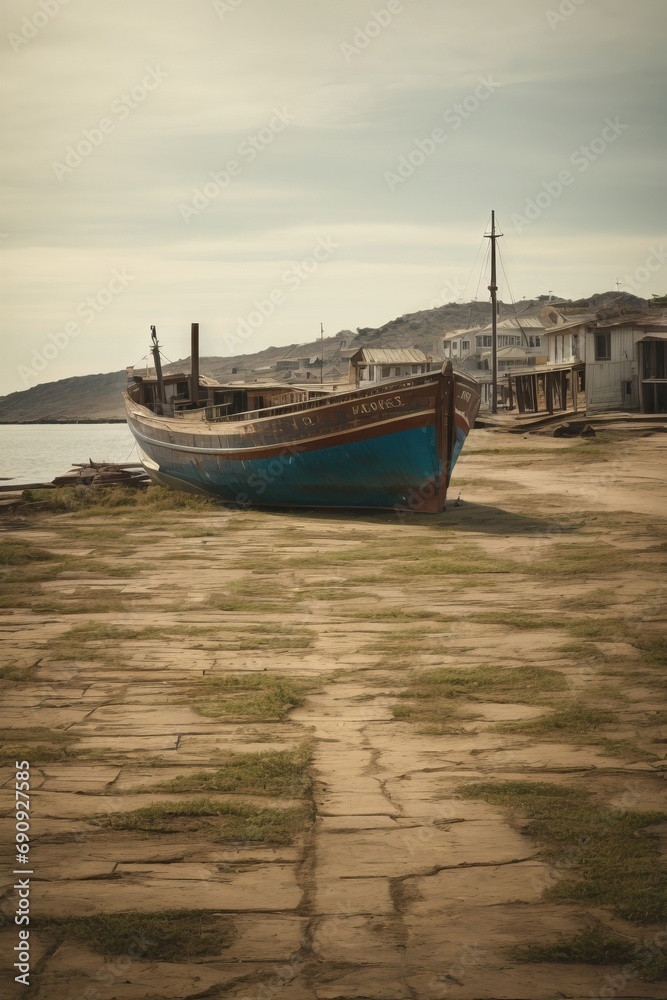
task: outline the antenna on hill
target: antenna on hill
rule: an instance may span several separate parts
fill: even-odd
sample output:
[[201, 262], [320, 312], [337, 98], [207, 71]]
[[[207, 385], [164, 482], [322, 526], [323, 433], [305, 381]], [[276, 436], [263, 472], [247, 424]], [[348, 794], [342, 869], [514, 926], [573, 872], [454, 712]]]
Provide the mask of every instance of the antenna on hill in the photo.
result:
[[622, 283], [621, 283], [620, 279], [617, 278], [615, 284], [616, 282], [616, 286], [618, 292], [619, 290], [620, 292]]

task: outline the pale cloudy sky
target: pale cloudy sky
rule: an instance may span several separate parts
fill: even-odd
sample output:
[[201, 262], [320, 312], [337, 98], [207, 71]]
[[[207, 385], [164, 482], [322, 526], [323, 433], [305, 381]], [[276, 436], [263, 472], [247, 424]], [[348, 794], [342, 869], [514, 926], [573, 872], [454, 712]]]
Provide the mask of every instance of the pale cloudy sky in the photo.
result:
[[493, 207], [505, 234], [501, 242], [511, 290], [517, 299], [550, 291], [572, 298], [621, 286], [644, 296], [667, 291], [667, 227], [665, 223], [665, 36], [667, 5], [660, 0], [310, 0], [4, 0], [0, 31], [4, 132], [0, 259], [3, 265], [1, 394], [77, 374], [115, 370], [136, 362], [147, 352], [150, 324], [156, 324], [167, 357], [187, 356], [190, 321], [199, 321], [204, 354], [234, 354], [313, 339], [323, 321], [326, 333], [382, 324], [393, 317], [446, 301], [487, 295], [479, 264], [468, 279]]

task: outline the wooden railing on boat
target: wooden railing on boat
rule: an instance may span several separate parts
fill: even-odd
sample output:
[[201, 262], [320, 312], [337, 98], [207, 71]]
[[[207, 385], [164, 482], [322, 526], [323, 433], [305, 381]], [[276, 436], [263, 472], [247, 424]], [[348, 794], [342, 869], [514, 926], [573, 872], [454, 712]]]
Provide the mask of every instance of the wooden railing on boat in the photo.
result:
[[423, 374], [375, 384], [365, 390], [355, 389], [347, 392], [337, 393], [296, 403], [291, 403], [229, 415], [218, 412], [227, 405], [206, 407], [205, 417], [208, 422], [227, 422], [243, 420], [254, 420], [267, 417], [283, 415], [317, 407], [331, 405], [353, 399], [367, 398], [391, 391], [391, 387], [394, 382], [402, 389], [436, 380], [441, 375], [441, 370], [437, 369]]

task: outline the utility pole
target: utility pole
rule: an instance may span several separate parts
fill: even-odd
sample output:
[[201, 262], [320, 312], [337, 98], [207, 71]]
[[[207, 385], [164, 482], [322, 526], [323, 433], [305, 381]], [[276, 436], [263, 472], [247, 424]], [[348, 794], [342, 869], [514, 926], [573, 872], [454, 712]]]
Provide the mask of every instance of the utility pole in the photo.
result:
[[496, 239], [504, 234], [496, 234], [495, 221], [495, 211], [492, 211], [491, 234], [486, 234], [487, 238], [491, 238], [491, 282], [488, 288], [491, 294], [492, 310], [492, 384], [491, 413], [497, 413], [497, 395], [498, 381], [497, 358], [497, 292], [498, 288], [496, 274]]

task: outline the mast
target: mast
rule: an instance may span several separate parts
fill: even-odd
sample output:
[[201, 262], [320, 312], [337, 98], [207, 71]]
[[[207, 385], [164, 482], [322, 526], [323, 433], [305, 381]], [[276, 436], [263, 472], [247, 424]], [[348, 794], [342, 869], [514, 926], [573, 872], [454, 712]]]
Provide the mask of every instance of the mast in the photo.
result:
[[324, 360], [323, 353], [324, 355], [323, 344], [324, 335], [323, 330], [323, 323], [321, 323], [321, 347], [320, 382], [322, 385], [323, 381], [323, 368]]
[[160, 414], [164, 414], [164, 407], [166, 402], [163, 377], [159, 349], [159, 345], [155, 326], [151, 326], [152, 352], [156, 372], [157, 384], [157, 400], [156, 402], [157, 410]]
[[190, 399], [196, 407], [199, 402], [199, 323], [191, 323], [191, 372]]
[[491, 234], [486, 237], [491, 239], [491, 282], [488, 288], [491, 294], [492, 310], [492, 386], [491, 413], [497, 413], [497, 331], [497, 292], [498, 288], [496, 274], [496, 239], [503, 234], [496, 234], [495, 223], [495, 211], [492, 210]]

